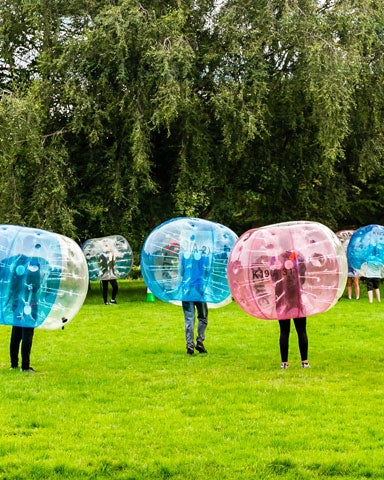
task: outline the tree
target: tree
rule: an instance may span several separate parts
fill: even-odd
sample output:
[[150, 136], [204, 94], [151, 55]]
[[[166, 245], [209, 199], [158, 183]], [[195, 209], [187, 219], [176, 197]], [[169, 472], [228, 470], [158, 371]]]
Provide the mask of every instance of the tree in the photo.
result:
[[[150, 229], [173, 217], [185, 215], [203, 217], [222, 222], [240, 234], [248, 228], [286, 220], [317, 220], [337, 230], [341, 226], [356, 226], [368, 219], [380, 219], [383, 179], [378, 173], [382, 170], [383, 135], [382, 82], [383, 15], [380, 1], [370, 0], [317, 1], [313, 0], [229, 0], [215, 4], [214, 0], [195, 0], [162, 2], [126, 0], [50, 1], [6, 0], [0, 7], [0, 80], [2, 92], [0, 108], [2, 132], [3, 197], [8, 202], [17, 197], [15, 213], [3, 209], [2, 218], [8, 222], [25, 222], [69, 232], [79, 240], [116, 233], [124, 234], [137, 252]], [[38, 171], [33, 187], [27, 187], [27, 174]]]

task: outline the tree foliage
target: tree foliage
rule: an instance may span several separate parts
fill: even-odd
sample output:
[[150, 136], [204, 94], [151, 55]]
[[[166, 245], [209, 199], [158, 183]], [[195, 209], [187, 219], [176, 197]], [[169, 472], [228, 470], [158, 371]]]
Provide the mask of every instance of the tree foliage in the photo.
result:
[[222, 222], [241, 234], [245, 229], [279, 221], [304, 219], [320, 221], [334, 229], [384, 222], [380, 208], [384, 192], [382, 172], [384, 143], [383, 134], [383, 2], [375, 0], [278, 0], [176, 1], [164, 2], [125, 0], [50, 1], [4, 0], [0, 8], [0, 61], [1, 223], [21, 223], [54, 230], [82, 239], [116, 233], [126, 235], [136, 250], [153, 227], [174, 216], [199, 216]]

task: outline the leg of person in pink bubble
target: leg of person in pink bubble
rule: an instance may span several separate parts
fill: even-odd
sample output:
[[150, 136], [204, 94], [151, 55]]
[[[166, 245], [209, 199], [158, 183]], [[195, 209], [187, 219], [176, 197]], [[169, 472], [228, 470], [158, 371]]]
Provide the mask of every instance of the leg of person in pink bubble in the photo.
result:
[[[308, 362], [308, 338], [306, 328], [306, 316], [301, 318], [294, 318], [294, 323], [296, 330], [298, 338], [299, 349], [301, 358], [301, 364], [302, 368], [309, 368], [310, 366]], [[289, 345], [290, 327], [291, 323], [290, 318], [286, 320], [279, 320], [280, 334], [279, 343], [280, 347], [281, 361], [281, 369], [287, 369], [289, 365], [288, 359]]]

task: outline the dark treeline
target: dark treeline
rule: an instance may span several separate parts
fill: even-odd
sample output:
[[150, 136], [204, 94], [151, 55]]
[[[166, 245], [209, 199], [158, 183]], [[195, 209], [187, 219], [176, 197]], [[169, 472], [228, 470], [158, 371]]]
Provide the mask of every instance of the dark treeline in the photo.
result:
[[157, 1], [107, 0], [2, 0], [0, 10], [0, 223], [14, 223], [56, 231], [82, 242], [88, 238], [122, 233], [137, 253], [146, 235], [161, 222], [177, 216], [198, 216], [223, 223], [239, 234], [252, 227], [288, 220], [315, 220], [335, 230], [376, 223], [384, 224], [383, 130], [384, 102], [384, 1], [360, 0], [229, 0], [221, 2], [210, 0]]

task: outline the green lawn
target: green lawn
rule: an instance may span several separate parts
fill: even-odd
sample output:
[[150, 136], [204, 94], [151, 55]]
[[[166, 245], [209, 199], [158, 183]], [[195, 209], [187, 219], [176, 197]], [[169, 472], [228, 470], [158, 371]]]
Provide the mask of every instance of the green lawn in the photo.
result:
[[99, 286], [94, 284], [81, 311], [63, 331], [36, 330], [32, 354], [32, 366], [39, 372], [34, 375], [9, 370], [8, 349], [10, 327], [0, 327], [0, 414], [0, 478], [4, 480], [59, 479], [190, 479], [198, 480], [249, 479], [384, 479], [384, 435], [383, 408], [384, 386], [384, 353], [383, 344], [384, 302], [369, 304], [363, 288], [360, 301], [343, 298], [328, 312], [308, 319], [310, 369], [301, 369], [296, 334], [292, 326], [289, 370], [281, 371], [278, 344], [278, 323], [251, 318], [234, 304], [210, 312], [206, 344], [208, 355], [186, 356], [181, 308], [160, 302], [146, 303], [146, 289], [141, 281], [121, 281], [117, 305], [103, 306]]

